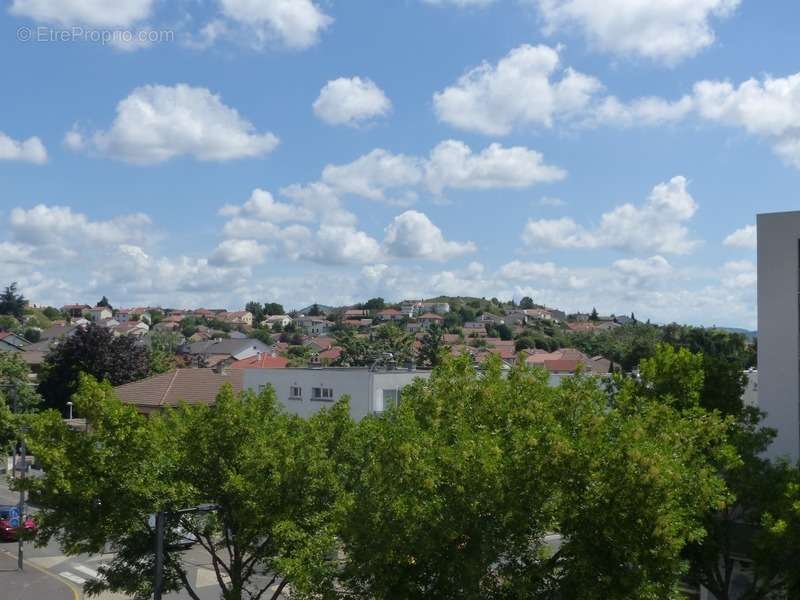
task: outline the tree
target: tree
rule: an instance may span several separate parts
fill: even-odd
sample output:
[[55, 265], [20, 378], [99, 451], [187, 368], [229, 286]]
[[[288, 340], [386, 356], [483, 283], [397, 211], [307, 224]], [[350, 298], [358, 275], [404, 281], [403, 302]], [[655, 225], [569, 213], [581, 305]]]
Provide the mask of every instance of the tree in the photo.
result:
[[32, 343], [38, 343], [41, 339], [41, 331], [38, 329], [30, 328], [26, 328], [22, 336], [28, 341]]
[[519, 307], [521, 309], [531, 309], [535, 307], [534, 302], [532, 298], [527, 296], [525, 296], [520, 300]]
[[260, 303], [255, 301], [251, 301], [246, 304], [245, 310], [253, 314], [254, 324], [260, 324], [264, 318], [264, 307]]
[[257, 339], [266, 345], [271, 346], [274, 342], [273, 338], [267, 330], [263, 329], [254, 329], [251, 334], [253, 338]]
[[108, 299], [105, 294], [97, 304], [96, 306], [99, 307], [105, 307], [110, 309], [114, 309], [113, 308]]
[[182, 342], [182, 337], [178, 334], [174, 332], [164, 331], [154, 331], [149, 334], [150, 348], [149, 358], [151, 374], [158, 374], [168, 372], [174, 370], [177, 366], [177, 362], [176, 358], [178, 349]]
[[438, 366], [442, 360], [442, 356], [446, 349], [444, 342], [444, 337], [442, 328], [437, 325], [433, 324], [427, 330], [422, 340], [422, 344], [418, 352], [418, 360], [423, 366], [432, 367]]
[[370, 311], [377, 311], [384, 310], [386, 306], [384, 299], [380, 297], [376, 297], [369, 300], [363, 304], [363, 309]]
[[499, 358], [492, 356], [478, 374], [467, 357], [446, 359], [427, 381], [419, 380], [403, 390], [403, 401], [380, 416], [362, 420], [352, 445], [354, 467], [342, 470], [344, 486], [339, 531], [346, 553], [340, 584], [349, 598], [478, 598], [647, 599], [676, 598], [683, 566], [681, 548], [701, 535], [700, 518], [723, 497], [724, 487], [707, 460], [724, 452], [724, 422], [698, 408], [681, 412], [668, 403], [643, 397], [630, 380], [612, 397], [592, 378], [576, 377], [558, 388], [549, 387], [546, 373], [520, 365], [505, 375]]
[[23, 319], [28, 302], [21, 293], [18, 293], [17, 283], [13, 282], [5, 288], [0, 297], [0, 315], [9, 315], [20, 321]]
[[[35, 423], [27, 441], [43, 467], [44, 477], [24, 482], [39, 509], [39, 544], [55, 539], [67, 555], [101, 552], [109, 544], [116, 548], [116, 555], [85, 588], [90, 595], [111, 591], [149, 600], [152, 594], [153, 535], [147, 516], [159, 510], [173, 510], [209, 503], [220, 508], [206, 517], [187, 516], [169, 521], [168, 544], [177, 524], [196, 535], [199, 543], [209, 554], [224, 599], [276, 599], [291, 585], [293, 597], [307, 595], [312, 589], [331, 598], [334, 565], [329, 559], [335, 546], [333, 516], [340, 487], [337, 464], [341, 440], [348, 439], [353, 426], [346, 402], [307, 420], [284, 413], [269, 387], [258, 396], [251, 392], [234, 395], [229, 385], [222, 388], [214, 406], [187, 405], [145, 418], [117, 400], [110, 385], [84, 376], [74, 400], [90, 424], [86, 432], [69, 431], [57, 414], [48, 413]], [[164, 564], [166, 592], [185, 590], [195, 600], [200, 600], [187, 574], [190, 559], [179, 553], [167, 553]]]
[[319, 305], [315, 303], [311, 307], [308, 313], [308, 316], [322, 316], [322, 311]]
[[272, 302], [273, 303], [266, 303], [264, 306], [264, 311], [265, 315], [271, 316], [278, 315], [282, 315], [286, 314], [283, 306], [280, 304]]
[[509, 341], [513, 339], [513, 332], [509, 326], [504, 323], [500, 323], [495, 326], [497, 333], [501, 340], [505, 341]]
[[7, 407], [17, 413], [27, 413], [35, 411], [41, 403], [42, 399], [31, 382], [29, 367], [17, 353], [5, 352], [0, 352], [0, 399], [4, 399]]
[[15, 331], [19, 329], [21, 324], [16, 318], [10, 315], [0, 315], [0, 331]]
[[129, 335], [115, 338], [110, 330], [93, 324], [84, 329], [79, 328], [62, 342], [50, 350], [45, 360], [40, 377], [39, 390], [45, 401], [47, 407], [63, 411], [66, 403], [77, 389], [80, 374], [85, 373], [102, 380], [106, 379], [114, 386], [120, 385], [150, 376], [150, 351]]
[[597, 310], [593, 307], [592, 311], [590, 315], [590, 321], [595, 322], [599, 321], [599, 316]]
[[44, 316], [52, 321], [53, 320], [61, 319], [62, 317], [61, 312], [57, 309], [53, 307], [49, 306], [44, 308], [42, 312]]

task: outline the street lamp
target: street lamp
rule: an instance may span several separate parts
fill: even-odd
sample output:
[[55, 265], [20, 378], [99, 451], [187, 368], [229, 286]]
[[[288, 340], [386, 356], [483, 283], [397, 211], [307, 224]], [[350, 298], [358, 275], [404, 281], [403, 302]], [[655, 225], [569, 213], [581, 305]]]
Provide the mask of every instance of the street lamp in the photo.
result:
[[72, 421], [73, 415], [73, 402], [69, 400], [66, 404], [68, 408], [68, 419]]
[[194, 507], [187, 508], [170, 511], [162, 510], [156, 513], [156, 547], [155, 552], [156, 556], [155, 567], [153, 595], [153, 600], [162, 600], [163, 588], [164, 539], [166, 522], [168, 517], [178, 515], [204, 513], [220, 510], [222, 506], [214, 504], [202, 504]]

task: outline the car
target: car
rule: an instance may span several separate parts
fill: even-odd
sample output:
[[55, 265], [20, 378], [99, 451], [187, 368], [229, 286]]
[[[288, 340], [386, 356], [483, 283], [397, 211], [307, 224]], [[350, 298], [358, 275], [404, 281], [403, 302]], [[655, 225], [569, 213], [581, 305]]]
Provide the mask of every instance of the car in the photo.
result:
[[19, 530], [22, 529], [27, 533], [35, 534], [37, 530], [37, 525], [34, 519], [30, 515], [25, 515], [21, 520], [22, 526], [18, 525], [20, 521], [19, 516], [18, 507], [9, 505], [0, 505], [0, 541], [16, 541]]
[[[197, 542], [197, 537], [192, 533], [183, 528], [179, 523], [165, 530], [165, 542], [164, 546], [166, 551], [172, 551], [187, 550], [193, 547]], [[148, 525], [155, 533], [156, 521], [156, 514], [151, 514], [148, 518]]]

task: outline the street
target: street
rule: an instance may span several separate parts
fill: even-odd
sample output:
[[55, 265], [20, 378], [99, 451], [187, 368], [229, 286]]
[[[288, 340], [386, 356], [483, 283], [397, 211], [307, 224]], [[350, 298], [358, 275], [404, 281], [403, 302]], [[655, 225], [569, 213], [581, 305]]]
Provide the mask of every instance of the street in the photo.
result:
[[[97, 576], [100, 565], [113, 559], [114, 554], [65, 556], [56, 543], [38, 549], [30, 543], [24, 545], [25, 569], [23, 573], [17, 572], [17, 552], [18, 546], [16, 542], [0, 542], [0, 600], [83, 600], [83, 584]], [[201, 546], [196, 546], [184, 552], [185, 563], [189, 565], [188, 576], [201, 600], [219, 600], [220, 591], [210, 557]], [[0, 504], [16, 504], [19, 496], [9, 490], [5, 477], [0, 477]], [[119, 594], [106, 593], [95, 597], [99, 600], [126, 600], [127, 597]], [[164, 595], [166, 600], [192, 600], [187, 592]]]

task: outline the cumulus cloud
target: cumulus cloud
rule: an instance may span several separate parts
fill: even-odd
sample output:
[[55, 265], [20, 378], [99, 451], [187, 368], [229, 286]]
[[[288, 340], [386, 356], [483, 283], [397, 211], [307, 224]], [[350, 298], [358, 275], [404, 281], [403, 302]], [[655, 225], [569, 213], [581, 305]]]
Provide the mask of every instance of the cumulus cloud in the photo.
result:
[[748, 225], [739, 229], [738, 229], [726, 237], [723, 242], [725, 246], [748, 249], [756, 249], [757, 245], [757, 229], [755, 225]]
[[31, 137], [26, 140], [17, 141], [0, 131], [0, 160], [27, 162], [35, 164], [42, 164], [46, 163], [48, 158], [46, 148], [38, 136]]
[[550, 34], [567, 29], [576, 29], [587, 39], [590, 45], [602, 51], [624, 56], [635, 56], [671, 65], [691, 57], [712, 44], [715, 39], [712, 21], [730, 16], [740, 4], [740, 0], [660, 0], [656, 2], [643, 2], [639, 0], [605, 0], [601, 3], [594, 0], [535, 0], [544, 23], [545, 31]]
[[[274, 150], [280, 140], [271, 133], [258, 133], [253, 125], [232, 108], [225, 105], [219, 96], [211, 93], [208, 89], [179, 84], [174, 86], [150, 85], [139, 87], [117, 105], [117, 117], [108, 130], [95, 132], [89, 140], [93, 149], [101, 154], [131, 163], [146, 165], [164, 162], [176, 157], [189, 156], [201, 161], [224, 161], [262, 156]], [[68, 145], [79, 148], [84, 142], [76, 138], [67, 138]]]
[[154, 0], [13, 0], [8, 12], [14, 15], [28, 17], [37, 21], [65, 26], [86, 25], [96, 27], [126, 27], [149, 17], [152, 11]]
[[102, 251], [100, 247], [126, 243], [139, 243], [149, 238], [152, 221], [147, 215], [140, 213], [119, 216], [105, 221], [93, 221], [85, 214], [74, 212], [70, 207], [39, 204], [30, 209], [15, 208], [10, 212], [9, 227], [14, 241], [36, 249], [43, 254], [58, 255], [75, 255], [79, 249], [92, 248], [96, 251]]
[[232, 239], [221, 242], [217, 247], [209, 259], [209, 264], [215, 266], [230, 266], [234, 265], [243, 266], [251, 266], [263, 263], [267, 250], [267, 248], [259, 244], [256, 240], [238, 239]]
[[498, 0], [423, 0], [424, 3], [437, 6], [454, 6], [460, 8], [482, 8], [490, 5], [496, 2]]
[[545, 164], [542, 153], [520, 146], [505, 148], [495, 142], [476, 155], [463, 141], [447, 140], [439, 144], [434, 148], [426, 165], [427, 181], [430, 190], [438, 194], [446, 188], [465, 189], [483, 189], [526, 188], [539, 183], [559, 181], [566, 177], [566, 171], [558, 167]]
[[[262, 47], [270, 43], [277, 42], [291, 49], [305, 49], [317, 43], [322, 32], [333, 23], [333, 19], [327, 15], [311, 0], [219, 0], [220, 9], [225, 18], [237, 25], [246, 29], [253, 46]], [[213, 23], [214, 30], [210, 41], [227, 31], [223, 24]]]
[[445, 140], [437, 145], [427, 158], [395, 154], [383, 149], [377, 149], [345, 165], [329, 165], [323, 170], [322, 181], [338, 193], [355, 195], [372, 200], [399, 205], [411, 204], [417, 199], [419, 191], [429, 191], [437, 195], [448, 189], [523, 189], [537, 184], [558, 181], [566, 177], [566, 170], [546, 163], [541, 153], [521, 146], [507, 147], [494, 143], [475, 154], [465, 143], [455, 140]]
[[460, 129], [491, 135], [508, 135], [514, 126], [532, 126], [551, 127], [555, 119], [584, 111], [596, 93], [602, 89], [602, 84], [593, 77], [582, 74], [570, 68], [560, 68], [558, 50], [546, 46], [523, 45], [514, 49], [495, 65], [485, 63], [467, 72], [453, 85], [435, 94], [433, 99], [435, 112], [440, 120]]
[[656, 97], [646, 97], [638, 98], [626, 103], [613, 96], [609, 96], [598, 103], [587, 117], [586, 122], [593, 125], [615, 125], [624, 127], [639, 126], [653, 126], [666, 125], [682, 121], [690, 115], [694, 108], [694, 100], [690, 95], [685, 95], [675, 102]]
[[226, 205], [219, 211], [222, 216], [247, 218], [276, 223], [288, 221], [309, 221], [313, 219], [314, 215], [310, 209], [300, 205], [283, 203], [276, 201], [270, 192], [260, 189], [255, 189], [248, 200], [242, 206]]
[[445, 240], [441, 230], [424, 214], [413, 210], [409, 210], [396, 217], [386, 229], [384, 244], [389, 254], [404, 258], [417, 258], [442, 261], [477, 251], [474, 242], [455, 242]]
[[380, 88], [371, 80], [358, 77], [340, 78], [328, 82], [322, 89], [317, 99], [313, 105], [314, 113], [323, 121], [331, 125], [339, 125], [358, 126], [378, 117], [386, 116], [390, 112], [392, 105], [390, 100]]
[[685, 223], [691, 219], [697, 210], [697, 204], [687, 189], [688, 182], [683, 176], [675, 176], [668, 182], [656, 185], [643, 205], [624, 204], [602, 215], [600, 224], [594, 228], [584, 227], [568, 217], [551, 220], [529, 220], [523, 232], [523, 239], [526, 244], [536, 249], [571, 248], [611, 248], [634, 252], [649, 251], [671, 254], [685, 254], [690, 252], [700, 243], [690, 238]]
[[741, 261], [731, 261], [724, 264], [722, 271], [722, 282], [725, 287], [737, 289], [755, 289], [757, 281], [757, 267], [752, 261], [746, 260]]

